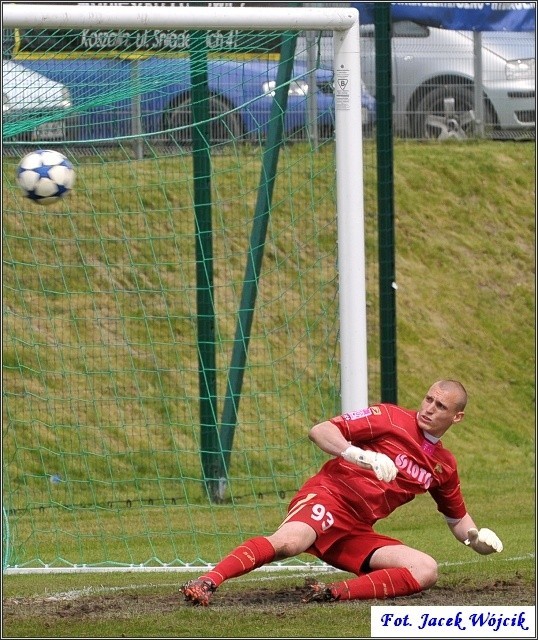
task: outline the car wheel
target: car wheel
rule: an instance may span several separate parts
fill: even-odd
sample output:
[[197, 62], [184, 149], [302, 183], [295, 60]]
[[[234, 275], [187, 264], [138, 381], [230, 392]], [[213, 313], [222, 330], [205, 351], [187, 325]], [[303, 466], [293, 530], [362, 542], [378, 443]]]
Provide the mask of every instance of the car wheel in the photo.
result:
[[[413, 135], [418, 138], [425, 139], [469, 138], [477, 132], [477, 123], [474, 108], [474, 91], [472, 86], [444, 85], [433, 89], [424, 95], [418, 103], [412, 122]], [[485, 124], [490, 125], [495, 121], [490, 106], [485, 103], [484, 116]]]
[[[219, 143], [228, 142], [239, 139], [242, 135], [242, 129], [240, 117], [235, 113], [231, 113], [229, 105], [221, 98], [217, 96], [211, 96], [209, 100], [210, 122], [210, 137], [211, 143]], [[165, 114], [164, 121], [164, 129], [169, 129], [172, 139], [181, 145], [186, 146], [192, 144], [192, 124], [191, 101], [190, 96], [186, 95], [174, 103]]]

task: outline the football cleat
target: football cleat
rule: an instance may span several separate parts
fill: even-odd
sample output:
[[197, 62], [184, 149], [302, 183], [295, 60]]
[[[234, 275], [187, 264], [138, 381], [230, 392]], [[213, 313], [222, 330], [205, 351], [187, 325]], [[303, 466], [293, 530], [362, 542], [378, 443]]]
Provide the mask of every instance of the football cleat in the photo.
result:
[[305, 586], [309, 589], [309, 593], [301, 600], [304, 602], [328, 602], [337, 600], [337, 597], [333, 593], [330, 587], [325, 584], [325, 583], [310, 579], [305, 579]]
[[181, 586], [180, 591], [184, 596], [186, 601], [191, 603], [194, 605], [208, 606], [211, 595], [215, 592], [216, 586], [212, 581], [205, 579], [193, 579]]

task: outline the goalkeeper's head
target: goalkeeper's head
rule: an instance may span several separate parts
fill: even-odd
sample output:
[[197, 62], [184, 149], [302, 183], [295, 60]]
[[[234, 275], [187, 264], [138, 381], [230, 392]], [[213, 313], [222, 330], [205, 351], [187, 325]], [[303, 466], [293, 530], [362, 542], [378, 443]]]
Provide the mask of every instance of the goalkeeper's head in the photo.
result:
[[423, 399], [417, 415], [418, 426], [426, 433], [436, 438], [440, 438], [452, 425], [461, 421], [464, 416], [464, 412], [467, 402], [467, 393], [464, 387], [459, 381], [448, 379], [436, 381], [430, 388]]

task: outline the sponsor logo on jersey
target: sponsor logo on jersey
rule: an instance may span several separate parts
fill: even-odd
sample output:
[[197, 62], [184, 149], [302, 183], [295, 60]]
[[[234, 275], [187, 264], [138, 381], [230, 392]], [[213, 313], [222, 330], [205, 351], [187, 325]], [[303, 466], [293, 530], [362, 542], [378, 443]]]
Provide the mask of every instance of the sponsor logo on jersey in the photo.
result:
[[405, 472], [420, 484], [427, 490], [430, 486], [433, 479], [432, 474], [418, 465], [415, 461], [405, 454], [402, 453], [398, 455], [394, 461], [399, 470]]
[[354, 420], [366, 417], [373, 413], [372, 408], [369, 407], [364, 409], [343, 414], [344, 419], [349, 421], [350, 420]]

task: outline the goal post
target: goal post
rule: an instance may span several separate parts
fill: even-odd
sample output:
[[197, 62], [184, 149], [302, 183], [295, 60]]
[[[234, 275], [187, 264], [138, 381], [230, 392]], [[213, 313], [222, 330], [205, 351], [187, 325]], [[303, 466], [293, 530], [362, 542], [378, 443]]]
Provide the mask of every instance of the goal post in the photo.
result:
[[[81, 155], [75, 193], [56, 210], [46, 209], [39, 218], [29, 204], [21, 203], [6, 163], [3, 184], [4, 215], [10, 219], [3, 236], [4, 255], [8, 254], [13, 276], [6, 279], [4, 301], [8, 301], [4, 335], [10, 346], [5, 377], [8, 401], [4, 409], [4, 513], [12, 525], [8, 542], [14, 565], [173, 566], [190, 568], [193, 564], [215, 562], [240, 534], [269, 531], [275, 522], [275, 505], [262, 504], [268, 486], [279, 496], [276, 512], [281, 515], [290, 494], [315, 468], [316, 453], [303, 454], [295, 430], [279, 434], [285, 445], [294, 450], [293, 470], [281, 468], [282, 463], [269, 457], [260, 461], [260, 448], [245, 434], [240, 446], [250, 443], [252, 459], [241, 453], [241, 477], [236, 479], [227, 512], [201, 504], [189, 508], [193, 498], [188, 488], [168, 490], [177, 486], [174, 468], [180, 471], [184, 486], [194, 481], [183, 459], [215, 452], [221, 457], [219, 480], [226, 484], [254, 314], [262, 316], [295, 285], [281, 281], [282, 293], [268, 293], [262, 308], [255, 301], [262, 287], [260, 262], [266, 238], [259, 217], [266, 214], [266, 225], [283, 216], [287, 206], [297, 220], [297, 228], [272, 229], [271, 250], [277, 266], [285, 237], [300, 240], [315, 264], [327, 259], [317, 247], [309, 247], [313, 234], [305, 227], [317, 206], [307, 204], [308, 211], [301, 211], [302, 194], [290, 192], [275, 201], [270, 190], [277, 179], [278, 151], [282, 136], [270, 126], [259, 148], [257, 196], [266, 201], [254, 207], [250, 247], [244, 253], [235, 246], [236, 221], [226, 224], [227, 212], [239, 207], [245, 193], [233, 194], [234, 188], [254, 191], [243, 172], [254, 164], [233, 137], [233, 158], [217, 155], [201, 171], [212, 178], [210, 205], [215, 197], [222, 197], [219, 229], [204, 229], [230, 252], [224, 263], [242, 255], [244, 270], [241, 285], [237, 281], [222, 284], [235, 296], [241, 290], [235, 312], [229, 302], [226, 320], [204, 318], [213, 324], [195, 350], [199, 361], [198, 376], [214, 401], [221, 386], [208, 381], [229, 357], [220, 433], [201, 438], [201, 451], [193, 451], [194, 439], [172, 428], [180, 413], [184, 423], [201, 421], [191, 408], [196, 393], [192, 383], [193, 365], [179, 347], [188, 322], [201, 311], [182, 307], [190, 304], [191, 292], [199, 296], [195, 269], [201, 268], [207, 281], [207, 308], [217, 304], [210, 276], [213, 267], [211, 248], [178, 265], [185, 252], [177, 215], [199, 177], [195, 163], [189, 169], [185, 156], [196, 157], [195, 134], [192, 150], [178, 146], [177, 158], [132, 157], [132, 136], [117, 139], [109, 160], [100, 152], [102, 140], [68, 145], [72, 155], [91, 145], [92, 156]], [[290, 408], [281, 421], [302, 421], [303, 439], [312, 420], [328, 417], [321, 410], [347, 411], [368, 405], [366, 293], [359, 15], [355, 8], [88, 6], [88, 5], [6, 4], [3, 9], [3, 29], [83, 29], [278, 32], [333, 30], [334, 139], [322, 152], [308, 149], [308, 190], [315, 192], [319, 172], [315, 155], [333, 156], [336, 265], [316, 264], [316, 268], [336, 273], [326, 277], [337, 281], [335, 308], [336, 326], [328, 311], [329, 298], [323, 301], [325, 320], [313, 319], [314, 292], [306, 290], [296, 309], [278, 311], [291, 326], [299, 315], [305, 315], [304, 327], [296, 329], [306, 344], [297, 346], [295, 334], [290, 337], [289, 354], [283, 358], [270, 341], [281, 324], [256, 329], [265, 335], [266, 346], [255, 348], [276, 360], [269, 363], [276, 381], [279, 362], [293, 362], [302, 373], [314, 362], [322, 368], [324, 354], [318, 342], [324, 335], [324, 347], [339, 353], [331, 376], [339, 379], [338, 404], [329, 390], [319, 391], [320, 401], [312, 402], [303, 395], [303, 385], [330, 386], [321, 373], [319, 377], [306, 375], [296, 388], [293, 381], [276, 387], [273, 394], [289, 394], [298, 416]], [[65, 559], [59, 539], [68, 529], [55, 511], [50, 524], [40, 529], [28, 512], [53, 513], [56, 508], [88, 537], [105, 535], [108, 511], [116, 516], [112, 537], [123, 538], [126, 554], [85, 558], [80, 539]], [[161, 403], [162, 423], [170, 432], [168, 443], [147, 458], [122, 431], [140, 427], [144, 438], [162, 437], [148, 405]], [[79, 308], [62, 309], [53, 298], [63, 292], [69, 297], [77, 287], [68, 280], [81, 269], [94, 299], [88, 317], [81, 317]], [[159, 496], [165, 509], [175, 512], [162, 517], [162, 530], [154, 531], [151, 512], [157, 498], [139, 498], [148, 508], [134, 512], [127, 488], [139, 490], [139, 496]], [[161, 211], [170, 218], [166, 234], [160, 230], [146, 239], [148, 255], [136, 256], [137, 243]], [[17, 535], [33, 539], [37, 549], [40, 530], [46, 551], [37, 550], [29, 561], [17, 545]], [[132, 189], [139, 201], [126, 212], [114, 192]], [[151, 348], [128, 337], [129, 327], [143, 323]], [[209, 356], [207, 369], [200, 355], [205, 343], [226, 343], [222, 350]], [[45, 257], [41, 274], [37, 254], [47, 242], [59, 264]], [[80, 328], [97, 318], [97, 333], [87, 340], [80, 338]], [[250, 412], [272, 393], [267, 384], [249, 403]], [[92, 189], [99, 166], [105, 169], [108, 187]], [[114, 299], [114, 312], [99, 314], [99, 305], [107, 295]], [[23, 280], [25, 270], [34, 259], [35, 290]], [[48, 483], [44, 490], [35, 457], [47, 458], [47, 471], [41, 473]], [[283, 120], [286, 114], [285, 99], [279, 108], [279, 86], [275, 86], [274, 106]], [[257, 353], [249, 370], [249, 383], [256, 390]], [[219, 425], [216, 403], [206, 405], [208, 419]], [[128, 273], [114, 269], [122, 246]], [[177, 266], [176, 284], [157, 290]], [[172, 389], [179, 383], [185, 390], [181, 409]], [[325, 192], [317, 196], [325, 213], [332, 205]], [[277, 446], [274, 434], [264, 434], [268, 452]], [[22, 411], [15, 398], [21, 394], [33, 399]], [[75, 380], [89, 387], [78, 396], [71, 385]], [[96, 336], [101, 336], [108, 354], [98, 353]], [[261, 482], [252, 481], [251, 464], [255, 461]], [[243, 423], [266, 432], [250, 415]], [[296, 246], [285, 261], [302, 260]], [[112, 394], [99, 406], [99, 389]], [[126, 300], [136, 296], [138, 308], [129, 309]], [[99, 451], [92, 452], [91, 441], [94, 428]], [[101, 262], [90, 250], [109, 252]], [[32, 461], [27, 477], [20, 461]], [[84, 474], [76, 465], [83, 465], [90, 479], [84, 487]], [[235, 339], [226, 338], [229, 327], [235, 325]], [[131, 481], [126, 477], [127, 462], [134, 469]], [[142, 193], [145, 179], [151, 185], [151, 194]], [[71, 363], [73, 353], [80, 353], [83, 362]], [[168, 343], [158, 331], [162, 328], [172, 336]], [[15, 145], [19, 158], [28, 145]], [[141, 132], [135, 139], [143, 146], [146, 139]], [[142, 83], [137, 95], [143, 95], [149, 86]], [[292, 158], [285, 160], [290, 167], [301, 164]], [[32, 435], [44, 440], [42, 444], [28, 440]], [[313, 347], [316, 356], [300, 354]], [[159, 358], [176, 364], [162, 367]], [[150, 370], [153, 382], [142, 379]]]

